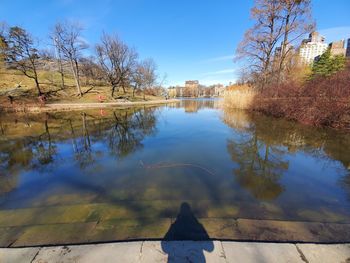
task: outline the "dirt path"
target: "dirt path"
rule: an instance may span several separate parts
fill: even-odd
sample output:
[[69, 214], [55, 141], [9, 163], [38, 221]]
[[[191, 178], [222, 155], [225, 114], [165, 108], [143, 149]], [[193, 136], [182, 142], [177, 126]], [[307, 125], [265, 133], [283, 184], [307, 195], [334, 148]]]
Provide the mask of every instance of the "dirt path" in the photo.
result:
[[168, 100], [155, 100], [147, 101], [127, 102], [123, 102], [89, 103], [50, 103], [43, 106], [33, 105], [18, 105], [10, 107], [4, 107], [0, 108], [3, 112], [38, 112], [61, 111], [68, 111], [73, 110], [90, 109], [113, 108], [123, 108], [135, 106], [149, 105], [153, 105], [173, 103], [180, 102], [176, 99], [170, 99]]

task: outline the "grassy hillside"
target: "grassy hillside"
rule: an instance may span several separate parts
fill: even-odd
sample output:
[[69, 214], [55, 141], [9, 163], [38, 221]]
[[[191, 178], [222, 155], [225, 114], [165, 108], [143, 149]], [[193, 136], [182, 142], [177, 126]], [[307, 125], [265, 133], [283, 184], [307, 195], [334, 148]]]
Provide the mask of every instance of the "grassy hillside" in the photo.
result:
[[[42, 91], [45, 92], [48, 103], [76, 103], [99, 102], [99, 95], [103, 97], [105, 102], [113, 102], [122, 100], [131, 101], [143, 101], [143, 94], [140, 92], [136, 92], [134, 98], [131, 89], [127, 89], [125, 95], [122, 89], [115, 93], [114, 98], [111, 97], [111, 90], [109, 86], [99, 81], [91, 80], [82, 77], [81, 80], [82, 91], [85, 93], [83, 97], [77, 96], [77, 91], [74, 80], [70, 75], [65, 75], [65, 88], [62, 90], [61, 83], [61, 78], [58, 72], [40, 71], [39, 74], [39, 80]], [[8, 95], [13, 96], [15, 104], [29, 104], [38, 103], [37, 92], [35, 85], [34, 80], [24, 76], [20, 71], [5, 69], [1, 66], [0, 71], [0, 101], [1, 105], [5, 105], [10, 102]], [[160, 97], [146, 95], [146, 100], [151, 100], [160, 99]]]

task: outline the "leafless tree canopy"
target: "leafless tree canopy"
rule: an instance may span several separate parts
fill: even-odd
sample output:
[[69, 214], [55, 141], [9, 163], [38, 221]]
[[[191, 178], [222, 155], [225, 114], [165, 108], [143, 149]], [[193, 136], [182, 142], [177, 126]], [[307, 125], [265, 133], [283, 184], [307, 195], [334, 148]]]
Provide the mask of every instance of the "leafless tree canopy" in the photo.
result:
[[[57, 23], [50, 34], [50, 47], [46, 47], [39, 50], [38, 44], [26, 30], [19, 27], [7, 27], [6, 24], [0, 23], [0, 62], [9, 62], [6, 64], [19, 70], [26, 76], [34, 80], [39, 95], [43, 94], [39, 82], [38, 71], [47, 71], [53, 74], [41, 74], [45, 79], [50, 81], [50, 85], [55, 85], [55, 72], [59, 73], [62, 90], [66, 88], [65, 82], [68, 75], [74, 78], [78, 96], [80, 96], [92, 89], [95, 84], [104, 87], [111, 88], [111, 94], [113, 99], [116, 90], [122, 89], [126, 95], [128, 89], [132, 89], [135, 97], [135, 91], [143, 91], [143, 93], [155, 88], [157, 79], [156, 69], [157, 69], [156, 63], [151, 59], [147, 59], [142, 61], [138, 61], [138, 53], [115, 35], [103, 34], [100, 41], [95, 48], [95, 54], [89, 57], [85, 56], [83, 50], [89, 48], [82, 37], [82, 27], [78, 24], [65, 22], [63, 23]], [[93, 85], [88, 90], [83, 92], [81, 86], [81, 81], [85, 79], [84, 86]], [[46, 87], [49, 83], [45, 82]]]
[[147, 59], [138, 63], [133, 74], [132, 73], [132, 78], [131, 80], [134, 85], [133, 93], [134, 93], [136, 89], [141, 90], [142, 90], [144, 95], [144, 100], [145, 98], [145, 92], [149, 89], [150, 89], [155, 85], [157, 80], [156, 69], [157, 67], [155, 63], [152, 59]]
[[40, 62], [39, 57], [39, 53], [35, 42], [29, 33], [28, 33], [23, 29], [19, 27], [11, 27], [9, 31], [8, 39], [7, 41], [8, 45], [7, 52], [8, 61], [11, 66], [19, 70], [26, 76], [34, 80], [35, 82], [38, 93], [40, 95], [42, 94], [38, 78], [37, 70]]
[[245, 33], [244, 38], [237, 48], [237, 58], [242, 59], [246, 61], [251, 75], [262, 88], [268, 82], [272, 80], [273, 73], [279, 81], [282, 74], [287, 70], [292, 56], [293, 46], [303, 35], [313, 29], [314, 25], [311, 21], [310, 0], [255, 0], [255, 4], [251, 11], [251, 17], [255, 22], [252, 28]]
[[103, 70], [105, 78], [111, 86], [111, 96], [114, 96], [115, 89], [121, 86], [124, 90], [125, 94], [125, 87], [131, 78], [131, 76], [137, 64], [137, 59], [138, 55], [135, 50], [130, 48], [122, 41], [116, 36], [109, 35], [104, 33], [101, 39], [101, 43], [96, 46], [96, 50], [98, 61], [100, 65]]
[[85, 77], [86, 82], [85, 84], [90, 86], [90, 82], [98, 81], [102, 82], [104, 73], [102, 69], [93, 56], [89, 56], [91, 57], [84, 57], [79, 60], [81, 74]]
[[52, 34], [52, 38], [57, 49], [59, 53], [59, 58], [62, 59], [61, 56], [65, 59], [69, 61], [71, 68], [72, 73], [74, 77], [76, 84], [78, 95], [82, 96], [83, 94], [81, 90], [81, 87], [79, 73], [79, 62], [78, 64], [79, 59], [82, 55], [81, 52], [89, 46], [83, 41], [82, 36], [82, 27], [78, 24], [70, 23], [66, 22], [64, 23], [57, 23]]

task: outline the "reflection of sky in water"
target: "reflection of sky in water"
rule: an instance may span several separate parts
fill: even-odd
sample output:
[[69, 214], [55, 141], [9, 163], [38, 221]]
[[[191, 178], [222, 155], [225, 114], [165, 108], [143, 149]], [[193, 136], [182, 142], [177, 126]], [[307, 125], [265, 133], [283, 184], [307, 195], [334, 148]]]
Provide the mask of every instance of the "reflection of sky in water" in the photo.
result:
[[[343, 180], [348, 172], [345, 168], [349, 163], [350, 157], [343, 154], [350, 145], [349, 135], [333, 131], [321, 130], [259, 115], [249, 115], [243, 112], [223, 112], [217, 108], [218, 101], [209, 100], [197, 101], [186, 100], [177, 106], [128, 110], [107, 111], [106, 116], [100, 116], [98, 111], [88, 111], [84, 114], [77, 112], [32, 116], [25, 121], [33, 124], [25, 130], [19, 128], [25, 117], [18, 117], [18, 123], [13, 126], [13, 117], [1, 116], [1, 121], [6, 133], [0, 141], [1, 165], [0, 209], [40, 207], [100, 203], [112, 205], [120, 204], [133, 210], [131, 217], [145, 216], [145, 210], [157, 217], [175, 217], [181, 201], [188, 201], [197, 216], [324, 221], [349, 221], [349, 186]], [[46, 119], [47, 129], [44, 124]]]

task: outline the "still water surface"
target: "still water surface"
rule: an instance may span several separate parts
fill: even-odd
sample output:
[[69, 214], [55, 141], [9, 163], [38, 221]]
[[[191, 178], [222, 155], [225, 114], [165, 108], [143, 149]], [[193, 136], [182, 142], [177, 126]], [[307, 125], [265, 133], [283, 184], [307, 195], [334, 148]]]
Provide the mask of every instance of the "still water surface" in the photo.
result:
[[[153, 225], [148, 232], [141, 232], [152, 223], [164, 218], [176, 218], [181, 204], [185, 202], [189, 204], [195, 217], [216, 219], [237, 218], [280, 220], [293, 221], [350, 223], [350, 135], [344, 132], [308, 127], [284, 120], [238, 111], [228, 111], [219, 109], [220, 100], [186, 100], [166, 106], [54, 113], [34, 115], [0, 115], [0, 228], [36, 226], [93, 222], [109, 222], [103, 233], [110, 233], [107, 227], [119, 226], [116, 239], [129, 238], [129, 225], [139, 224], [132, 237], [153, 237], [154, 233], [165, 234], [160, 225]], [[89, 242], [99, 238], [90, 237]]]

